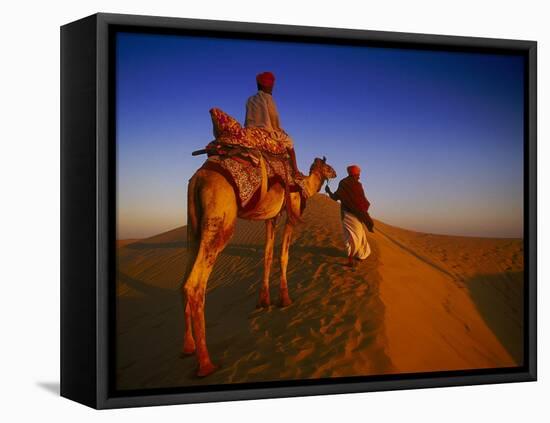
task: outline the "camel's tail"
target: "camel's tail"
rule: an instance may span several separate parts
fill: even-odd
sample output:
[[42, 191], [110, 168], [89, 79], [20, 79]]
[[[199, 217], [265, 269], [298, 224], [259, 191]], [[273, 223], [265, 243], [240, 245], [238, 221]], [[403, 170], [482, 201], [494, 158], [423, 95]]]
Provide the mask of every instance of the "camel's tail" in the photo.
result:
[[183, 283], [185, 283], [193, 267], [198, 252], [200, 241], [200, 226], [201, 208], [197, 196], [198, 191], [196, 174], [189, 181], [187, 195], [187, 263], [183, 279]]

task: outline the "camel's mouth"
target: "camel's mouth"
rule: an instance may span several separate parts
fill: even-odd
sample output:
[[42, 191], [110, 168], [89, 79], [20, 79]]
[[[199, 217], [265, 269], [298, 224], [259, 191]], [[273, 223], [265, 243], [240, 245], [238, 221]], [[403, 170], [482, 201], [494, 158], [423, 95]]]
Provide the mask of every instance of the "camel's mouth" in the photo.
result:
[[335, 170], [329, 167], [329, 171], [326, 174], [327, 179], [333, 179], [337, 177]]
[[315, 160], [310, 169], [310, 173], [314, 168], [316, 168], [320, 175], [326, 179], [332, 179], [337, 177], [336, 171], [329, 165], [326, 163], [326, 159], [324, 156], [323, 159], [317, 158]]

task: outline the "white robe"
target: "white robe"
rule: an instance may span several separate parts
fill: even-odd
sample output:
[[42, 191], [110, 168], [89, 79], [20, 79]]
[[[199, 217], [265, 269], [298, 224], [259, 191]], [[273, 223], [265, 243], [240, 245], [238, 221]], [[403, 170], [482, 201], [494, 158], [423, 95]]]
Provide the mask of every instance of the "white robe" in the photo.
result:
[[281, 128], [278, 111], [274, 99], [271, 95], [260, 90], [259, 92], [249, 98], [246, 105], [246, 112], [245, 127], [256, 127], [265, 129], [269, 131], [272, 138], [281, 143], [287, 148], [293, 148], [293, 142], [289, 135]]
[[363, 223], [354, 215], [348, 212], [343, 212], [344, 214], [343, 220], [344, 238], [346, 249], [348, 256], [356, 257], [362, 260], [366, 259], [370, 255], [371, 251], [368, 242], [366, 232], [367, 234], [367, 229]]

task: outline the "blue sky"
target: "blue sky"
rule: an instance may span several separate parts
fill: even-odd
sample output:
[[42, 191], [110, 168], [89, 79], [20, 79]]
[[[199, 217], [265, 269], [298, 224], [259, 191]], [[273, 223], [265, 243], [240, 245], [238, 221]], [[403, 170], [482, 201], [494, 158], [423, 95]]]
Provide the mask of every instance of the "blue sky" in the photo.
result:
[[276, 75], [274, 95], [285, 130], [293, 137], [300, 168], [305, 172], [315, 156], [324, 156], [342, 178], [347, 164], [356, 163], [363, 168], [362, 181], [371, 205], [372, 216], [388, 223], [425, 232], [486, 236], [521, 237], [523, 232], [523, 60], [520, 56], [296, 43], [212, 38], [188, 36], [118, 33], [116, 50], [118, 238], [142, 238], [186, 224], [186, 197], [187, 181], [205, 158], [191, 156], [191, 151], [204, 147], [213, 137], [209, 109], [217, 106], [243, 123], [246, 99], [256, 92], [255, 74], [268, 70]]

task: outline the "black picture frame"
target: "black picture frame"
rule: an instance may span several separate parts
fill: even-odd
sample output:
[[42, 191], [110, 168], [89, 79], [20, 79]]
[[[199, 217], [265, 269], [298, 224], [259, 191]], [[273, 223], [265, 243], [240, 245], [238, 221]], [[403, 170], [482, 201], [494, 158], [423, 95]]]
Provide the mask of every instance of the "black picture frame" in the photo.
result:
[[[111, 14], [99, 13], [61, 27], [61, 395], [94, 408], [111, 408], [359, 392], [512, 382], [533, 381], [537, 379], [537, 282], [537, 201], [536, 197], [537, 77], [537, 44], [533, 41], [525, 41], [325, 28]], [[521, 54], [525, 59], [524, 128], [524, 149], [525, 313], [524, 366], [516, 368], [390, 375], [374, 377], [235, 385], [211, 386], [207, 388], [171, 389], [117, 393], [112, 386], [114, 332], [112, 328], [114, 290], [115, 224], [114, 213], [115, 147], [114, 143], [113, 34], [118, 30], [130, 30], [143, 32], [201, 34], [240, 38], [285, 40], [306, 42], [378, 46], [453, 51], [491, 52]]]

